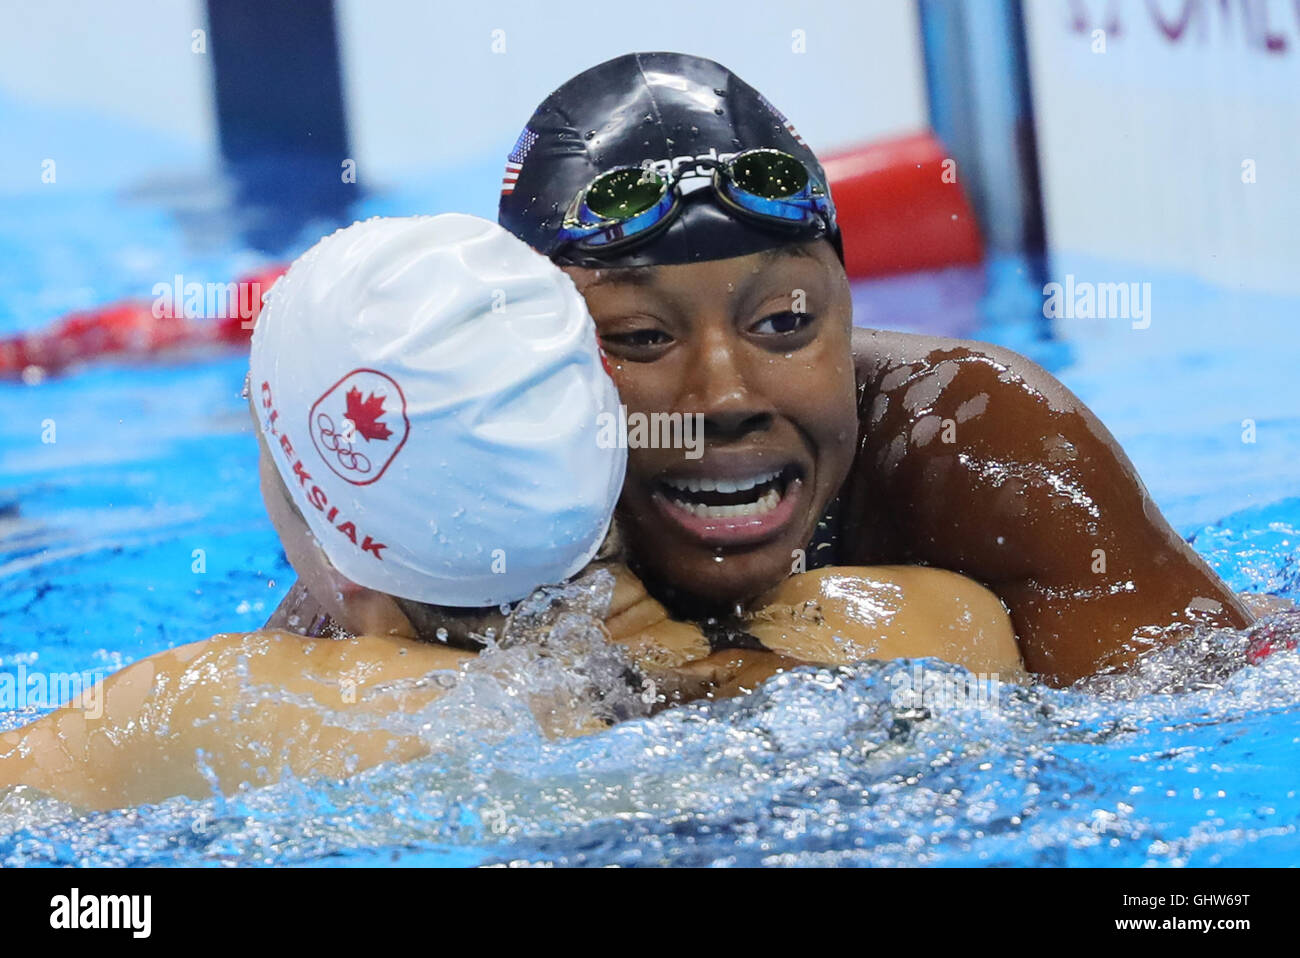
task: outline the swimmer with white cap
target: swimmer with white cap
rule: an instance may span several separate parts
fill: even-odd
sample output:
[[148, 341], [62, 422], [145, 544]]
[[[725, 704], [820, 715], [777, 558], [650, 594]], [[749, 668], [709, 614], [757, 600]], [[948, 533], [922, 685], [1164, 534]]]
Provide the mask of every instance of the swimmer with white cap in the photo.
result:
[[777, 610], [773, 627], [793, 635], [795, 658], [759, 648], [714, 650], [697, 626], [671, 620], [638, 580], [602, 551], [624, 476], [626, 450], [600, 441], [602, 417], [619, 407], [583, 299], [566, 274], [501, 227], [467, 215], [371, 220], [334, 233], [299, 258], [266, 298], [253, 339], [248, 393], [259, 435], [262, 494], [286, 555], [332, 625], [327, 640], [282, 630], [218, 636], [151, 656], [110, 676], [98, 690], [20, 730], [0, 735], [0, 786], [26, 785], [86, 808], [110, 808], [186, 795], [272, 783], [285, 767], [300, 777], [340, 777], [426, 753], [425, 741], [363, 720], [417, 710], [443, 691], [423, 677], [467, 664], [485, 635], [505, 624], [504, 606], [603, 561], [617, 579], [604, 628], [669, 703], [703, 695], [733, 695], [798, 662], [887, 657], [892, 643], [933, 635], [932, 653], [983, 671], [1015, 671], [1019, 662], [1006, 614], [988, 592], [954, 574], [940, 601], [899, 606], [906, 570], [881, 585], [879, 622], [829, 615], [791, 626]]
[[[289, 560], [332, 620], [331, 638], [313, 639], [281, 631], [223, 635], [158, 653], [117, 672], [81, 700], [0, 738], [0, 785], [26, 785], [85, 808], [113, 808], [177, 795], [208, 796], [213, 774], [222, 790], [269, 783], [287, 766], [297, 775], [341, 777], [385, 761], [408, 760], [427, 750], [420, 740], [342, 718], [416, 710], [442, 691], [436, 686], [376, 691], [466, 664], [482, 636], [506, 621], [500, 607], [585, 569], [606, 539], [625, 468], [626, 450], [597, 442], [601, 416], [619, 405], [581, 297], [565, 274], [497, 225], [468, 215], [446, 215], [359, 222], [322, 240], [301, 257], [268, 295], [253, 337], [248, 394], [258, 430], [263, 498]], [[680, 633], [698, 641], [698, 631], [672, 622], [621, 575], [611, 610], [610, 636], [670, 646]], [[732, 651], [690, 671], [722, 693], [759, 659], [765, 676], [787, 661], [769, 653]]]

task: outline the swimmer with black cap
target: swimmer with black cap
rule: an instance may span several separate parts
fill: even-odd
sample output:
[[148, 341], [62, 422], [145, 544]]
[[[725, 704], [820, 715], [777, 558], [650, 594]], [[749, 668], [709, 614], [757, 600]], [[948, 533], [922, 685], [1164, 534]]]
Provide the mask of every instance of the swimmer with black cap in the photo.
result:
[[[988, 344], [852, 327], [852, 309], [832, 197], [823, 169], [790, 122], [761, 94], [717, 62], [672, 52], [620, 56], [582, 72], [548, 96], [529, 119], [507, 161], [499, 223], [565, 268], [584, 294], [628, 414], [703, 414], [706, 452], [694, 461], [673, 450], [633, 448], [618, 512], [632, 566], [675, 612], [702, 619], [724, 616], [736, 605], [844, 605], [844, 595], [881, 579], [881, 564], [925, 565], [961, 573], [990, 587], [1009, 608], [1025, 665], [1056, 685], [1128, 663], [1143, 650], [1174, 640], [1197, 623], [1241, 628], [1251, 614], [1161, 516], [1115, 439], [1086, 407], [1048, 373], [1020, 355]], [[747, 631], [777, 650], [800, 644], [802, 625], [774, 628], [760, 621]]]

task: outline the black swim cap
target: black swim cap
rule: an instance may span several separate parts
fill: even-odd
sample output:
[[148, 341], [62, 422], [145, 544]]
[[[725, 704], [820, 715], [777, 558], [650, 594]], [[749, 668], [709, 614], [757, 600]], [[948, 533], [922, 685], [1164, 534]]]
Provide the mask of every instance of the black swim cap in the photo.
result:
[[[825, 236], [843, 259], [838, 229], [792, 232], [731, 215], [716, 200], [712, 189], [694, 188], [709, 182], [713, 171], [706, 167], [689, 168], [691, 161], [756, 148], [778, 149], [795, 157], [830, 191], [821, 165], [787, 119], [758, 92], [720, 64], [707, 59], [676, 53], [633, 53], [608, 60], [577, 75], [548, 96], [530, 118], [507, 161], [499, 209], [499, 223], [534, 248], [564, 265], [631, 266], [679, 264], [745, 255]], [[665, 173], [684, 168], [682, 209], [669, 226], [641, 243], [597, 257], [574, 249], [561, 250], [560, 228], [571, 202], [598, 175], [619, 166], [644, 166], [648, 160]]]

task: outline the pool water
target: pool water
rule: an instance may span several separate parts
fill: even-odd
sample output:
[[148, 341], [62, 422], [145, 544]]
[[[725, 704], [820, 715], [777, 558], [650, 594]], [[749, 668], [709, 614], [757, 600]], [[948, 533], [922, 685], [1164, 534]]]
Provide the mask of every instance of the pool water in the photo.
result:
[[[1300, 861], [1300, 654], [1286, 651], [1229, 675], [1213, 670], [1216, 657], [1240, 652], [1243, 636], [1212, 632], [1150, 660], [1133, 678], [1070, 690], [996, 688], [991, 707], [917, 706], [898, 692], [915, 681], [915, 662], [874, 663], [833, 672], [798, 670], [739, 700], [677, 708], [577, 739], [550, 739], [533, 712], [600, 707], [590, 690], [607, 667], [581, 615], [552, 639], [566, 654], [540, 661], [521, 646], [492, 651], [418, 722], [434, 751], [428, 759], [335, 782], [289, 780], [261, 791], [82, 816], [50, 800], [0, 796], [0, 864], [249, 864], [400, 865], [501, 863], [750, 865], [757, 864], [1281, 865]], [[101, 364], [35, 383], [0, 382], [0, 669], [103, 673], [172, 645], [261, 625], [293, 580], [257, 494], [254, 438], [241, 392], [245, 358], [225, 352], [159, 364]], [[1046, 275], [1152, 282], [1151, 327], [1137, 330], [1126, 320], [1044, 320], [1041, 265], [1000, 257], [987, 266], [858, 285], [854, 295], [858, 323], [979, 338], [1013, 347], [1046, 366], [1089, 403], [1120, 440], [1166, 515], [1236, 590], [1300, 600], [1300, 337], [1292, 327], [1298, 302], [1206, 285], [1128, 263], [1054, 262]], [[148, 291], [174, 274], [220, 283], [269, 259], [241, 239], [239, 212], [219, 183], [165, 195], [32, 197], [0, 205], [0, 333], [38, 327], [64, 312]], [[455, 208], [445, 180], [358, 201], [355, 216]], [[271, 258], [299, 252], [331, 224], [313, 223]], [[961, 669], [927, 661], [926, 675], [965, 683]], [[1274, 612], [1279, 631], [1300, 635], [1300, 616]], [[0, 713], [0, 729], [31, 720], [31, 710]], [[474, 173], [489, 198], [495, 165]]]

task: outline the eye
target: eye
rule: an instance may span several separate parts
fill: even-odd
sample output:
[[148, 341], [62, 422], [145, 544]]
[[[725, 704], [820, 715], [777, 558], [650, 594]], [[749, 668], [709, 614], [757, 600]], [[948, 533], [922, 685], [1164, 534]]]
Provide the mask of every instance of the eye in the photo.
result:
[[606, 343], [636, 347], [645, 347], [661, 345], [671, 342], [671, 337], [660, 330], [650, 329], [645, 329], [622, 333], [605, 334], [600, 337], [602, 342]]
[[815, 317], [807, 313], [797, 313], [793, 311], [785, 311], [771, 314], [756, 322], [751, 328], [751, 332], [761, 335], [789, 335], [800, 331], [808, 326], [814, 321]]
[[651, 327], [604, 333], [598, 335], [602, 346], [610, 355], [634, 361], [647, 361], [657, 357], [674, 341], [672, 336], [662, 330]]

